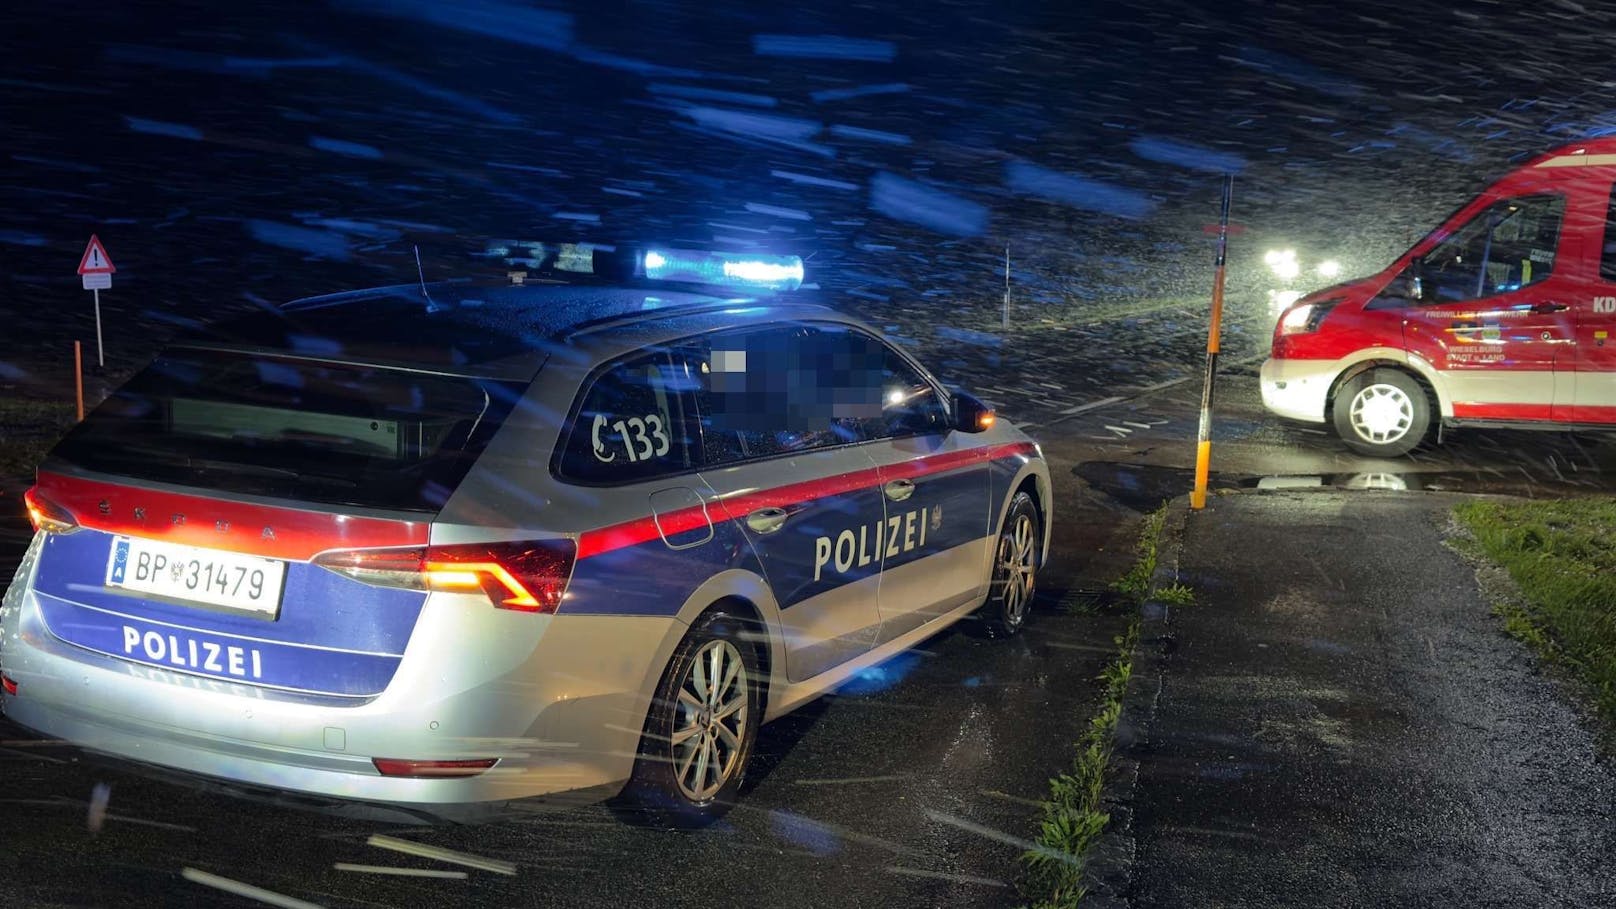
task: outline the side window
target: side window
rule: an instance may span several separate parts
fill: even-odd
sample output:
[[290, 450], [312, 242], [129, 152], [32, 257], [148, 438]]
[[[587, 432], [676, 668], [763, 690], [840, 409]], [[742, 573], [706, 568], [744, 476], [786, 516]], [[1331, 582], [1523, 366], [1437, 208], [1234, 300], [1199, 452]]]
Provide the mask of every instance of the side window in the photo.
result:
[[880, 384], [881, 354], [878, 341], [842, 326], [804, 324], [722, 333], [705, 338], [689, 355], [700, 363], [702, 385], [698, 399], [706, 464], [713, 465], [865, 441], [867, 423], [881, 414]]
[[951, 423], [948, 407], [935, 387], [908, 361], [886, 344], [875, 342], [880, 345], [882, 354], [881, 394], [882, 412], [880, 419], [869, 431], [872, 436], [883, 438], [946, 433]]
[[1600, 276], [1604, 281], [1616, 283], [1616, 187], [1613, 187], [1611, 198], [1608, 210], [1602, 249]]
[[690, 362], [663, 351], [623, 361], [598, 374], [585, 392], [574, 414], [557, 467], [561, 478], [591, 483], [633, 482], [695, 468], [697, 449], [687, 412], [689, 393], [698, 386]]
[[1499, 201], [1478, 214], [1422, 259], [1420, 274], [1424, 301], [1438, 303], [1475, 299], [1516, 290], [1548, 278], [1554, 266], [1566, 201], [1562, 195], [1537, 195]]

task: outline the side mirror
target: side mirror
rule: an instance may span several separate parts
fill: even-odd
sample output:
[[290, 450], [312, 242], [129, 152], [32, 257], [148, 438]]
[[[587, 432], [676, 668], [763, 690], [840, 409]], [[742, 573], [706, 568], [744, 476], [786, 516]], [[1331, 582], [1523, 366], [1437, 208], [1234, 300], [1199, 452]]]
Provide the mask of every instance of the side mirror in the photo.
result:
[[967, 392], [956, 390], [952, 394], [953, 406], [953, 428], [962, 432], [979, 433], [991, 428], [996, 422], [996, 413], [980, 399]]

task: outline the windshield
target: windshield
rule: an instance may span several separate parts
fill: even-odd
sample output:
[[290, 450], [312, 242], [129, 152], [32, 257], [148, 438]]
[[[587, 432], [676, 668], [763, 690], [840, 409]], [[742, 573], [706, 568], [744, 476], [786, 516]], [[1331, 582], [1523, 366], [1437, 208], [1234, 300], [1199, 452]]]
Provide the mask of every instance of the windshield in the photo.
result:
[[109, 397], [53, 450], [53, 457], [85, 469], [120, 476], [306, 502], [434, 512], [446, 500], [508, 410], [519, 389], [509, 384], [383, 368], [258, 355], [177, 349], [162, 356]]

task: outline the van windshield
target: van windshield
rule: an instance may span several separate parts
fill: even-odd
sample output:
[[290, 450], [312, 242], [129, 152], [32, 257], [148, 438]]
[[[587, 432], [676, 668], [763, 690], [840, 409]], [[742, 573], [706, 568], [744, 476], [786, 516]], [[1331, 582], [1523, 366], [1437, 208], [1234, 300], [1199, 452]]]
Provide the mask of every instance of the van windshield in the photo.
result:
[[388, 368], [252, 354], [176, 349], [166, 353], [108, 398], [58, 445], [51, 457], [97, 472], [237, 493], [370, 508], [436, 511], [456, 487], [522, 390], [517, 384]]

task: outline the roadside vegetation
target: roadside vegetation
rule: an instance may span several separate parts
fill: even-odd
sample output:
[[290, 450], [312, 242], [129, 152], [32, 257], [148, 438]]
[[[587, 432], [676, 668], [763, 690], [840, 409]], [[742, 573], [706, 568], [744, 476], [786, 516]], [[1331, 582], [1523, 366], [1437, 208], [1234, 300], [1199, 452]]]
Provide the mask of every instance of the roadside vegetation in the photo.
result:
[[1139, 623], [1136, 619], [1124, 634], [1113, 638], [1119, 652], [1098, 677], [1105, 684], [1102, 700], [1076, 745], [1077, 753], [1069, 770], [1051, 778], [1048, 796], [1042, 801], [1039, 829], [1033, 847], [1021, 856], [1026, 872], [1022, 891], [1035, 909], [1065, 909], [1077, 906], [1088, 891], [1082, 880], [1088, 853], [1109, 822], [1109, 814], [1101, 808], [1102, 795], [1113, 750], [1114, 734], [1121, 715], [1123, 698], [1131, 677], [1134, 649], [1138, 641]]
[[1111, 584], [1111, 590], [1135, 605], [1141, 604], [1150, 593], [1152, 580], [1158, 563], [1158, 541], [1167, 513], [1168, 503], [1164, 501], [1159, 507], [1146, 516], [1135, 545], [1136, 559], [1129, 571]]
[[74, 404], [70, 401], [61, 403], [20, 398], [0, 399], [0, 479], [18, 480], [31, 478], [35, 468], [54, 443], [72, 426], [75, 416]]
[[[1034, 909], [1068, 909], [1078, 906], [1088, 891], [1083, 879], [1089, 853], [1110, 822], [1110, 815], [1102, 809], [1102, 797], [1113, 755], [1115, 732], [1122, 713], [1122, 702], [1131, 679], [1134, 653], [1139, 639], [1140, 623], [1136, 617], [1124, 633], [1113, 638], [1118, 652], [1097, 678], [1103, 683], [1102, 698], [1075, 745], [1076, 754], [1069, 769], [1050, 779], [1048, 795], [1041, 801], [1037, 835], [1021, 859], [1024, 870], [1022, 892]], [[1146, 517], [1135, 545], [1136, 560], [1127, 572], [1109, 586], [1116, 598], [1136, 607], [1152, 596], [1180, 606], [1193, 602], [1193, 591], [1180, 583], [1152, 590], [1152, 583], [1158, 562], [1160, 537], [1169, 504], [1165, 502]]]
[[1545, 660], [1587, 685], [1608, 734], [1616, 728], [1616, 499], [1576, 499], [1517, 503], [1469, 502], [1455, 508], [1457, 519], [1473, 535], [1473, 541], [1459, 541], [1461, 545], [1503, 566], [1520, 590], [1520, 599], [1494, 606], [1509, 633], [1525, 642]]

